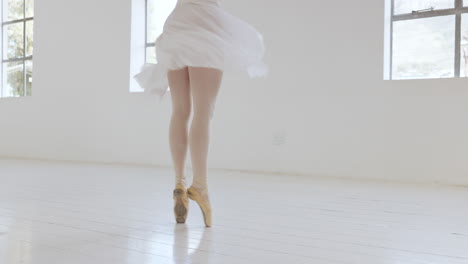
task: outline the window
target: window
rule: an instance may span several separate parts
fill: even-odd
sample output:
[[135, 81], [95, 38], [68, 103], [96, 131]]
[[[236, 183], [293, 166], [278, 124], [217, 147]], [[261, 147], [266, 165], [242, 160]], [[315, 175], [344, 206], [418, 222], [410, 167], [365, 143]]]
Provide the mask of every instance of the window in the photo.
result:
[[165, 21], [175, 6], [178, 0], [146, 0], [146, 25], [145, 50], [146, 54], [145, 58], [146, 62], [151, 63], [156, 63], [156, 59], [155, 42], [157, 38], [162, 32]]
[[[461, 59], [460, 57], [461, 63], [461, 69], [460, 76], [467, 77], [468, 77], [468, 14], [463, 14], [461, 19], [462, 23], [462, 24], [461, 28], [463, 33], [461, 37]], [[465, 0], [465, 4], [468, 5], [468, 0]]]
[[27, 96], [31, 95], [32, 83], [33, 61], [33, 32], [34, 0], [1, 0], [1, 5], [0, 9], [2, 24], [1, 44], [2, 52], [0, 97], [12, 97]]
[[401, 80], [406, 79], [450, 78], [459, 77], [468, 77], [468, 0], [387, 0], [387, 21], [387, 35], [386, 58], [386, 70], [385, 79]]
[[131, 0], [132, 8], [131, 38], [130, 49], [130, 60], [129, 91], [132, 93], [139, 93], [144, 91], [137, 83], [133, 77], [140, 72], [141, 68], [144, 63], [157, 63], [156, 58], [155, 43], [157, 38], [162, 33], [164, 24], [166, 20], [176, 5], [177, 0]]

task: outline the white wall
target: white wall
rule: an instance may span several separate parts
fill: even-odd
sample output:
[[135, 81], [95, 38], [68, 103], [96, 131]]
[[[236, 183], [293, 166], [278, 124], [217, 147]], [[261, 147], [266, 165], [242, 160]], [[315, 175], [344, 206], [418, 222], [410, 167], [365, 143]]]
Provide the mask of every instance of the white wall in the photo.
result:
[[[468, 185], [468, 79], [401, 81], [382, 81], [384, 10], [384, 1], [308, 1], [302, 0], [278, 1], [264, 0], [246, 1], [224, 0], [225, 8], [253, 24], [264, 34], [268, 49], [266, 61], [271, 66], [271, 75], [266, 79], [249, 80], [245, 77], [226, 74], [213, 123], [210, 167], [221, 168], [326, 175], [350, 178], [372, 178], [411, 181], [434, 181]], [[0, 99], [0, 155], [5, 156], [69, 160], [154, 164], [167, 166], [171, 164], [167, 138], [167, 130], [170, 114], [170, 98], [160, 104], [143, 94], [129, 94], [130, 35], [131, 1], [93, 0], [70, 1], [42, 0], [36, 2], [35, 31], [34, 85], [32, 97]]]

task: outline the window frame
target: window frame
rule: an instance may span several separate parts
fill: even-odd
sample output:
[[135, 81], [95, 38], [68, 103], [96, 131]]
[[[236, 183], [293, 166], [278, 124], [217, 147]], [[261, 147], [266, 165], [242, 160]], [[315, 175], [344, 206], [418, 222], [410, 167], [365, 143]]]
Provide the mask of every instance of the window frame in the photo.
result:
[[145, 63], [148, 63], [147, 50], [148, 48], [157, 46], [156, 45], [156, 40], [152, 41], [154, 42], [149, 42], [148, 37], [148, 18], [149, 20], [148, 12], [148, 8], [149, 0], [145, 0], [145, 41], [144, 58]]
[[[23, 4], [23, 19], [18, 19], [6, 21], [4, 17], [5, 11], [5, 1], [9, 0], [0, 0], [1, 8], [0, 6], [1, 31], [0, 45], [1, 51], [2, 56], [0, 66], [0, 98], [4, 98], [8, 97], [4, 95], [4, 78], [6, 78], [4, 75], [4, 64], [14, 62], [23, 62], [23, 87], [21, 96], [27, 96], [26, 92], [27, 88], [27, 79], [26, 62], [29, 61], [33, 64], [33, 54], [27, 57], [27, 38], [26, 25], [28, 21], [34, 21], [34, 11], [32, 17], [27, 17], [26, 8], [27, 10], [27, 0], [22, 0]], [[23, 56], [21, 57], [9, 59], [4, 59], [3, 55], [4, 46], [4, 35], [5, 27], [9, 25], [17, 24], [18, 23], [23, 23]]]
[[454, 8], [423, 11], [422, 12], [414, 11], [412, 13], [408, 13], [395, 15], [395, 0], [391, 0], [390, 29], [390, 44], [389, 42], [390, 50], [388, 76], [389, 80], [396, 80], [393, 77], [393, 35], [394, 23], [400, 21], [406, 21], [418, 19], [455, 15], [455, 60], [454, 70], [455, 70], [453, 78], [460, 78], [461, 60], [461, 30], [462, 14], [468, 14], [468, 6], [464, 6], [464, 0], [454, 0]]

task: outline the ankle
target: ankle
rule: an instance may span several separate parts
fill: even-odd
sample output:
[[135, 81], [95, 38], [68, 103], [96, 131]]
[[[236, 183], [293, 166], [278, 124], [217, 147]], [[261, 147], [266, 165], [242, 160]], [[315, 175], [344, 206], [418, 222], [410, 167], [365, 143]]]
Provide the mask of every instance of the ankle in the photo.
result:
[[208, 191], [208, 187], [206, 185], [202, 185], [194, 183], [189, 187], [196, 189], [195, 190], [201, 193], [206, 193]]
[[188, 186], [184, 180], [177, 180], [175, 185], [178, 186], [184, 186], [182, 187], [187, 188], [187, 186]]

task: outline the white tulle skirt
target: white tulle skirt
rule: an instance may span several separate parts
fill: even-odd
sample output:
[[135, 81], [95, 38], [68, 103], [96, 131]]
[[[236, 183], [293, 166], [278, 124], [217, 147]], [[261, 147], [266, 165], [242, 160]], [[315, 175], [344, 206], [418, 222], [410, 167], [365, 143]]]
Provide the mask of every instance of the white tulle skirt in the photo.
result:
[[245, 72], [251, 77], [265, 76], [268, 72], [267, 65], [262, 61], [265, 49], [262, 35], [258, 32], [251, 25], [228, 13], [221, 7], [220, 0], [179, 0], [175, 8], [169, 16], [164, 25], [163, 32], [156, 41], [156, 47], [157, 64], [146, 63], [135, 77], [140, 86], [147, 92], [164, 96], [168, 90], [167, 70], [178, 69], [188, 66], [216, 68], [223, 70], [240, 70]]

